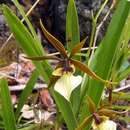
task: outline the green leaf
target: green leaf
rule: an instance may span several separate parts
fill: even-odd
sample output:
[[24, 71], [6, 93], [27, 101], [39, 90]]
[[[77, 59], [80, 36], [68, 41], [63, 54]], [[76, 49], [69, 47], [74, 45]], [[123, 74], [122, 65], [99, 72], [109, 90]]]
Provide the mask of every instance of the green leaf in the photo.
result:
[[[129, 13], [130, 7], [130, 2], [129, 2], [125, 0], [120, 0], [116, 10], [113, 16], [107, 31], [106, 35], [100, 44], [100, 45], [96, 51], [96, 52], [94, 55], [94, 57], [90, 65], [90, 66], [95, 73], [104, 79], [108, 79], [109, 78], [112, 67], [112, 63], [114, 59], [115, 53], [120, 50], [117, 50], [120, 48], [118, 48], [120, 43], [119, 42], [122, 31], [126, 21], [127, 17]], [[100, 83], [100, 82], [93, 79], [89, 79], [89, 84], [88, 84], [84, 87], [87, 87], [87, 93], [92, 99], [96, 105], [97, 107], [99, 103], [101, 98], [102, 93], [104, 89], [104, 84]], [[87, 107], [87, 110], [85, 106], [82, 108], [81, 119], [82, 120], [89, 115], [89, 111]], [[87, 82], [87, 79], [86, 80]]]
[[48, 40], [60, 53], [64, 58], [68, 58], [66, 51], [62, 43], [48, 32], [43, 25], [40, 19], [40, 24], [43, 32], [45, 36]]
[[[107, 31], [106, 35], [103, 40], [100, 44], [99, 48], [97, 50], [93, 60], [90, 65], [93, 70], [95, 70], [95, 72], [106, 79], [107, 79], [110, 73], [112, 66], [112, 62], [115, 54], [118, 49], [120, 36], [122, 31], [127, 17], [129, 13], [130, 7], [130, 2], [129, 2], [122, 0], [121, 0], [114, 14], [110, 24]], [[101, 93], [104, 85], [99, 83], [100, 82], [95, 81], [92, 79], [91, 79], [88, 93], [91, 94], [92, 92], [95, 96], [92, 97], [96, 103], [97, 105], [99, 102], [98, 98], [99, 99], [100, 99]], [[95, 86], [99, 89], [95, 89], [94, 85]], [[93, 91], [93, 87], [94, 88], [94, 94]], [[97, 99], [97, 95], [100, 95], [98, 97]]]
[[[19, 44], [27, 55], [31, 57], [34, 56], [43, 56], [44, 54], [44, 53], [43, 49], [40, 49], [40, 51], [38, 46], [36, 49], [37, 44], [39, 44], [31, 35], [29, 31], [27, 29], [21, 22], [13, 12], [5, 5], [3, 5], [3, 12], [7, 22], [8, 22], [8, 24], [15, 37]], [[49, 78], [52, 72], [52, 69], [49, 63], [45, 61], [43, 62], [34, 62], [34, 63], [36, 66], [40, 74], [42, 75], [46, 82], [47, 83], [49, 82]]]
[[66, 35], [67, 45], [67, 49], [70, 53], [71, 52], [73, 48], [76, 44], [80, 42], [80, 34], [79, 30], [78, 17], [75, 4], [74, 0], [69, 0], [68, 6], [67, 9], [66, 24]]
[[24, 9], [22, 5], [21, 6], [17, 0], [14, 0], [12, 1], [18, 9], [20, 13], [25, 20], [32, 34], [36, 39], [37, 37], [37, 35], [31, 23], [27, 17], [24, 11]]
[[52, 93], [54, 98], [55, 98], [56, 103], [65, 121], [65, 122], [67, 125], [68, 130], [74, 130], [76, 128], [77, 124], [75, 116], [73, 113], [73, 111], [70, 103], [63, 97], [57, 92], [53, 90], [51, 90]]
[[[73, 0], [69, 0], [68, 3], [67, 9], [66, 20], [66, 34], [67, 50], [70, 54], [71, 53], [73, 48], [79, 43], [80, 43], [80, 34], [79, 29], [78, 16], [75, 4], [75, 1]], [[80, 87], [79, 87], [72, 93], [71, 98], [72, 96], [72, 104], [73, 110], [75, 114], [79, 112], [78, 111], [80, 102], [79, 94], [80, 96]], [[80, 58], [81, 56], [76, 55], [72, 58], [74, 58], [78, 60], [80, 60]], [[75, 72], [78, 73], [80, 72]], [[75, 116], [77, 116], [76, 114]]]
[[[41, 45], [40, 39], [38, 37], [33, 27], [33, 26], [26, 15], [24, 9], [22, 5], [19, 5], [21, 4], [17, 1], [19, 0], [14, 0], [12, 1], [18, 9], [21, 14], [23, 18], [26, 22], [28, 26], [30, 31], [34, 38], [37, 42], [36, 43], [38, 44], [34, 44], [37, 51], [37, 53], [43, 54], [41, 53], [43, 50], [43, 49]], [[42, 51], [40, 51], [38, 50], [42, 50]], [[37, 48], [38, 48], [38, 49], [37, 50]]]
[[118, 81], [118, 82], [126, 78], [130, 73], [130, 64], [127, 68], [122, 71], [119, 72], [117, 76], [116, 81]]
[[9, 88], [7, 82], [4, 78], [1, 78], [0, 81], [0, 94], [2, 105], [2, 115], [4, 123], [4, 126], [5, 130], [16, 130], [16, 123], [14, 114], [13, 109], [11, 98]]
[[116, 80], [117, 76], [118, 76], [121, 70], [124, 65], [125, 63], [126, 65], [126, 60], [128, 60], [129, 56], [129, 50], [128, 46], [130, 38], [130, 29], [129, 31], [130, 23], [130, 13], [128, 17], [126, 20], [121, 36], [119, 42], [120, 42], [119, 46], [119, 50], [117, 51], [115, 55], [115, 59], [113, 61], [112, 75], [112, 79]]
[[34, 87], [36, 82], [39, 75], [37, 71], [36, 69], [32, 74], [29, 80], [26, 85], [26, 86], [20, 96], [18, 102], [19, 100], [15, 114], [16, 119], [18, 119], [19, 113], [20, 113], [23, 106], [27, 100], [28, 97], [32, 91]]

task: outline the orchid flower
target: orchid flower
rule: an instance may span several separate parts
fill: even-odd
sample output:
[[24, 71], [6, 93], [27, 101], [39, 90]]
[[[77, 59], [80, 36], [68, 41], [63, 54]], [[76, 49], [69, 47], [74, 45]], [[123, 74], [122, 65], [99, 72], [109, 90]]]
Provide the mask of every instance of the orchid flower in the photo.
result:
[[82, 130], [88, 125], [92, 122], [92, 129], [95, 130], [116, 130], [117, 124], [113, 121], [109, 119], [114, 119], [115, 117], [116, 116], [121, 114], [122, 112], [121, 113], [113, 110], [108, 109], [104, 107], [103, 107], [96, 109], [96, 106], [92, 99], [88, 96], [87, 97], [87, 102], [90, 113], [91, 113], [90, 116], [86, 117], [81, 123], [75, 130]]
[[67, 100], [69, 101], [70, 99], [71, 94], [74, 89], [80, 85], [82, 81], [82, 77], [80, 75], [76, 76], [73, 75], [73, 72], [69, 72], [65, 71], [62, 72], [62, 68], [59, 68], [55, 70], [52, 74], [52, 75], [56, 76], [60, 76], [60, 77], [57, 81], [54, 86], [54, 90], [58, 92], [60, 94]]
[[93, 125], [93, 129], [96, 130], [116, 130], [117, 126], [117, 124], [113, 121], [108, 119], [104, 121], [99, 124], [100, 125], [95, 124]]
[[[49, 55], [44, 56], [40, 57], [25, 57], [32, 60], [49, 60], [47, 59], [57, 60], [59, 61], [58, 65], [52, 74], [54, 76], [60, 76], [60, 77], [56, 83], [55, 81], [54, 89], [58, 92], [68, 100], [69, 100], [71, 94], [74, 89], [79, 85], [80, 85], [81, 81], [82, 81], [82, 77], [80, 76], [76, 76], [76, 78], [73, 74], [76, 67], [77, 68], [89, 75], [91, 77], [104, 83], [109, 84], [116, 84], [103, 79], [99, 76], [95, 74], [92, 70], [80, 61], [71, 58], [74, 57], [76, 53], [80, 51], [84, 44], [86, 40], [86, 38], [79, 43], [75, 45], [75, 46], [72, 50], [70, 54], [68, 54], [64, 47], [62, 43], [48, 32], [43, 25], [41, 21], [40, 22], [42, 29], [43, 32], [45, 36], [52, 45], [60, 52], [61, 56], [60, 58], [55, 56]], [[57, 72], [60, 71], [62, 72]]]

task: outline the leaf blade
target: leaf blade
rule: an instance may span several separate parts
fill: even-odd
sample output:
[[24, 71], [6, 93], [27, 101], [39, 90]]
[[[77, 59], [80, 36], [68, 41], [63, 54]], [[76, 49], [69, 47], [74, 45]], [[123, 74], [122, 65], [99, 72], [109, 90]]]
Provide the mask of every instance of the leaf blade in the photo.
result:
[[[129, 13], [130, 8], [130, 4], [128, 1], [121, 0], [118, 4], [109, 26], [105, 36], [103, 40], [101, 41], [100, 45], [96, 51], [96, 52], [92, 61], [90, 65], [93, 71], [97, 74], [103, 77], [106, 79], [109, 77], [111, 70], [113, 59], [115, 55], [116, 51], [118, 51], [119, 40], [127, 17]], [[86, 94], [90, 96], [93, 100], [97, 107], [99, 104], [104, 87], [104, 84], [99, 83], [99, 82], [92, 79], [87, 80], [87, 78], [86, 76], [87, 85], [85, 81], [83, 87], [87, 88]], [[83, 106], [82, 109], [81, 117], [81, 121], [87, 116], [91, 115], [90, 114], [88, 109], [86, 109], [86, 106]], [[96, 87], [96, 88], [93, 87], [97, 86]], [[115, 22], [116, 21], [118, 22]]]
[[57, 105], [62, 114], [63, 117], [67, 125], [68, 130], [74, 130], [76, 128], [77, 124], [76, 118], [74, 114], [73, 113], [73, 109], [72, 111], [71, 105], [66, 99], [57, 92], [51, 89], [52, 94], [55, 99]]
[[16, 130], [16, 124], [13, 108], [11, 98], [9, 89], [6, 79], [2, 78], [0, 80], [0, 86], [1, 86], [0, 90], [0, 94], [2, 102], [2, 110], [4, 125], [5, 130]]
[[71, 52], [73, 47], [78, 43], [80, 42], [80, 34], [79, 30], [78, 17], [76, 9], [75, 2], [74, 0], [69, 0], [69, 2], [67, 8], [66, 23], [66, 39], [68, 43], [67, 44], [67, 49], [70, 53]]
[[[32, 56], [39, 56], [44, 55], [44, 54], [43, 50], [36, 48], [35, 44], [37, 44], [37, 41], [34, 39], [33, 38], [27, 29], [21, 22], [14, 13], [10, 10], [8, 6], [4, 5], [2, 7], [4, 15], [8, 24], [10, 28], [13, 33], [13, 34], [18, 42], [18, 43], [27, 55], [31, 57]], [[47, 84], [49, 82], [49, 78], [52, 72], [52, 68], [48, 62], [45, 61], [41, 63], [35, 62], [34, 63], [38, 69], [39, 73], [41, 74]]]
[[39, 75], [36, 69], [32, 74], [29, 80], [26, 85], [26, 86], [20, 96], [19, 100], [15, 114], [16, 119], [17, 121], [20, 112], [27, 99], [27, 98], [32, 91], [32, 89], [33, 89]]

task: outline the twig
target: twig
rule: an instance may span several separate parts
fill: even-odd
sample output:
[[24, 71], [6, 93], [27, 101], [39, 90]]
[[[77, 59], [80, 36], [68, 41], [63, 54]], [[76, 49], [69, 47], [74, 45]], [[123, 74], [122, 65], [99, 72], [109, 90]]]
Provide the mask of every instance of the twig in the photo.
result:
[[13, 79], [17, 81], [18, 81], [18, 79], [14, 77], [9, 75], [2, 72], [0, 72], [0, 76], [3, 76], [8, 78]]
[[[94, 47], [90, 47], [92, 48], [86, 47], [88, 48], [82, 48], [81, 51], [85, 51], [91, 49], [91, 50], [99, 48], [96, 46]], [[53, 56], [61, 54], [58, 52], [54, 52], [56, 53], [46, 54], [49, 56]]]
[[[40, 1], [41, 0], [37, 0], [32, 6], [26, 14], [26, 17], [29, 16], [32, 11]], [[2, 51], [7, 45], [10, 39], [12, 38], [13, 34], [12, 32], [9, 37], [7, 39], [3, 45], [0, 50], [0, 54]], [[22, 22], [26, 19], [22, 18], [21, 22]]]
[[[94, 39], [93, 46], [94, 47], [95, 47], [97, 39], [97, 37], [102, 26], [108, 17], [111, 11], [114, 7], [115, 6], [115, 2], [113, 2], [109, 9], [107, 13], [100, 24], [97, 26]], [[95, 49], [93, 49], [90, 57], [90, 60], [91, 62]]]
[[112, 92], [117, 92], [122, 91], [126, 89], [130, 88], [130, 84], [125, 86], [112, 90], [114, 91]]
[[[19, 85], [14, 85], [9, 87], [10, 91], [19, 91], [23, 90], [26, 86], [26, 84], [17, 84]], [[42, 89], [43, 88], [47, 88], [47, 84], [43, 83], [36, 83], [33, 89], [34, 90]]]
[[[92, 45], [94, 45], [94, 41], [96, 32], [97, 25], [97, 21], [102, 11], [106, 5], [108, 1], [109, 0], [104, 0], [104, 1], [97, 13], [96, 16], [94, 16], [92, 11], [92, 31], [90, 39], [90, 43], [89, 47], [93, 47], [91, 46], [95, 47]], [[91, 57], [92, 57], [91, 51], [90, 48], [87, 53], [87, 55]], [[88, 65], [91, 61], [91, 59], [89, 59], [89, 62]], [[91, 55], [91, 56], [90, 56], [90, 55]]]

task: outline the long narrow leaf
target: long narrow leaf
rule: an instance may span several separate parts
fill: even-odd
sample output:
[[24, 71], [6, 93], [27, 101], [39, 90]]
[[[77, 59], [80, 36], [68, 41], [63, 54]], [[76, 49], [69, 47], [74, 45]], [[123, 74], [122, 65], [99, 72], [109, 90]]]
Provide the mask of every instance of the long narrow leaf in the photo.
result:
[[[103, 77], [105, 78], [103, 79], [107, 79], [110, 73], [114, 56], [116, 52], [117, 50], [118, 52], [118, 46], [121, 34], [126, 21], [127, 17], [129, 13], [130, 7], [130, 2], [129, 2], [125, 0], [121, 0], [114, 15], [113, 16], [112, 20], [108, 28], [107, 33], [105, 37], [101, 43], [100, 44], [99, 48], [97, 50], [93, 60], [90, 65], [95, 72]], [[102, 85], [98, 82], [93, 80], [91, 80], [89, 88], [91, 89], [87, 92], [93, 93], [93, 85], [94, 87], [96, 83], [96, 86], [102, 86], [100, 89], [97, 89], [97, 93], [95, 93], [95, 97], [93, 97], [94, 101], [98, 101], [99, 104], [99, 100], [97, 99], [97, 94], [101, 94], [100, 90], [101, 92], [102, 90], [103, 84]], [[100, 99], [100, 97], [102, 95], [98, 96]], [[117, 21], [115, 24], [115, 20]]]
[[[116, 52], [115, 59], [113, 61], [112, 76], [113, 76], [112, 78], [116, 80], [118, 73], [120, 73], [120, 71], [126, 62], [126, 59], [127, 61], [129, 57], [128, 56], [128, 49], [129, 51], [128, 46], [130, 38], [130, 29], [129, 31], [130, 23], [130, 14], [129, 14], [124, 26], [119, 42], [120, 42], [119, 47], [119, 51]], [[127, 75], [126, 76], [127, 78]]]
[[25, 88], [21, 94], [19, 100], [15, 114], [16, 119], [18, 119], [19, 114], [28, 97], [32, 91], [32, 89], [33, 89], [39, 75], [36, 69], [32, 74], [28, 82], [27, 83]]
[[[37, 42], [31, 35], [27, 29], [21, 22], [13, 12], [5, 5], [3, 5], [3, 12], [6, 19], [8, 23], [8, 24], [12, 31], [16, 39], [26, 54], [31, 57], [32, 56], [43, 56], [44, 54], [45, 53], [41, 52], [43, 50], [39, 50], [40, 52], [41, 53], [36, 53], [39, 51], [36, 51], [35, 45]], [[41, 63], [35, 62], [34, 63], [36, 66], [40, 74], [42, 75], [46, 82], [47, 83], [49, 82], [49, 78], [52, 72], [52, 69], [49, 63], [45, 61]]]
[[[95, 73], [99, 75], [105, 79], [107, 79], [110, 74], [112, 66], [113, 59], [115, 55], [116, 51], [118, 51], [119, 44], [119, 40], [125, 23], [128, 15], [129, 14], [130, 6], [130, 2], [129, 2], [126, 0], [120, 0], [116, 10], [114, 14], [110, 24], [107, 31], [106, 35], [100, 44], [100, 45], [96, 52], [94, 56], [94, 58], [91, 63], [90, 66]], [[84, 87], [88, 87], [87, 92], [87, 93], [92, 99], [96, 105], [96, 106], [99, 104], [104, 87], [104, 84], [98, 83], [100, 82], [92, 79], [89, 79], [89, 84], [86, 84], [88, 85]], [[87, 107], [87, 110], [85, 105], [82, 109], [81, 117], [81, 121], [82, 120], [87, 116], [89, 115], [89, 111]], [[86, 80], [87, 82], [87, 79]]]
[[57, 92], [53, 90], [52, 91], [53, 95], [56, 101], [56, 103], [60, 111], [61, 112], [66, 124], [67, 124], [67, 126], [68, 130], [74, 130], [77, 126], [77, 124], [75, 116], [73, 113], [73, 111], [70, 103], [66, 100]]
[[76, 44], [80, 42], [80, 34], [79, 30], [78, 17], [76, 9], [75, 2], [74, 0], [69, 0], [68, 6], [67, 9], [66, 24], [66, 39], [68, 43], [67, 44], [68, 47], [67, 48], [68, 51], [71, 52], [73, 48]]
[[[43, 48], [42, 47], [39, 39], [31, 23], [27, 17], [22, 6], [22, 4], [21, 6], [17, 0], [13, 0], [13, 2], [18, 9], [21, 14], [25, 20], [28, 26], [30, 31], [31, 31], [31, 35], [32, 34], [34, 38], [37, 42], [35, 42], [34, 46], [36, 51], [38, 52], [37, 53], [43, 54], [41, 53], [43, 50]], [[37, 49], [37, 48], [38, 48], [39, 49]], [[40, 50], [42, 51], [39, 51]]]
[[14, 114], [13, 109], [11, 98], [9, 88], [7, 82], [4, 78], [1, 78], [0, 81], [0, 94], [2, 105], [2, 113], [4, 124], [4, 126], [5, 130], [16, 130], [16, 123]]
[[[80, 34], [79, 29], [78, 16], [75, 3], [75, 0], [69, 0], [68, 3], [67, 9], [66, 20], [66, 34], [67, 50], [70, 54], [71, 53], [73, 48], [79, 43], [80, 43]], [[80, 91], [80, 86], [74, 90], [71, 96], [72, 101], [71, 99], [71, 101], [73, 109], [75, 115], [76, 117], [79, 110], [80, 98], [79, 99]], [[81, 56], [76, 55], [72, 58], [79, 60], [80, 60], [80, 58]], [[78, 70], [77, 73], [79, 73]]]
[[120, 81], [126, 78], [130, 73], [130, 67], [129, 65], [126, 69], [118, 73], [116, 80], [116, 81]]

